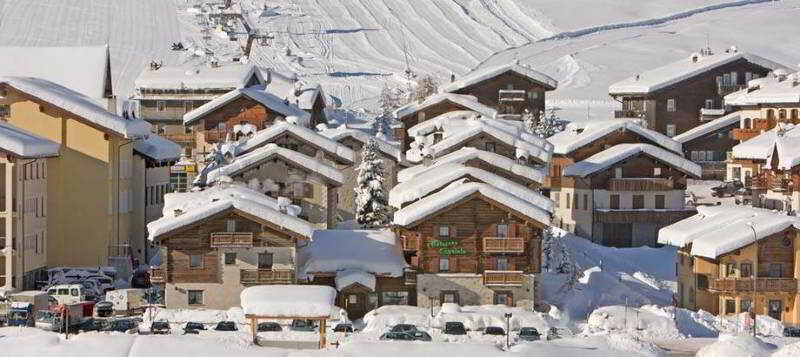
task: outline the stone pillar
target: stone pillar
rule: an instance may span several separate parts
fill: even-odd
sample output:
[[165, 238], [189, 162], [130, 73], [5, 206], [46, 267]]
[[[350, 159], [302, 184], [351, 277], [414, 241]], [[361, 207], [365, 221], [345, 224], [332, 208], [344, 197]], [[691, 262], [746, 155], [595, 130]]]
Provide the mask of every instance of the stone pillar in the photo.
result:
[[14, 210], [13, 202], [14, 186], [13, 176], [14, 164], [7, 161], [5, 165], [5, 210], [6, 214], [5, 219], [5, 229], [6, 233], [5, 240], [5, 283], [4, 288], [11, 290], [14, 276], [13, 251], [14, 248], [13, 243], [13, 226], [14, 218], [13, 214]]

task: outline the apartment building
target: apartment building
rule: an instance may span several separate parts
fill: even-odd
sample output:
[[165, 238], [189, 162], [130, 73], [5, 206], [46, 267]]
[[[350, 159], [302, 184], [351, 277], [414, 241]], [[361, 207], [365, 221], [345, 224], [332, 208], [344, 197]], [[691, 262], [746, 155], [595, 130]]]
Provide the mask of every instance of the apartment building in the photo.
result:
[[750, 80], [745, 87], [740, 90], [725, 96], [725, 104], [730, 107], [729, 111], [737, 112], [741, 116], [740, 128], [734, 131], [734, 139], [744, 142], [776, 127], [777, 123], [785, 123], [800, 124], [800, 72], [789, 73], [783, 69], [777, 69], [764, 77]]

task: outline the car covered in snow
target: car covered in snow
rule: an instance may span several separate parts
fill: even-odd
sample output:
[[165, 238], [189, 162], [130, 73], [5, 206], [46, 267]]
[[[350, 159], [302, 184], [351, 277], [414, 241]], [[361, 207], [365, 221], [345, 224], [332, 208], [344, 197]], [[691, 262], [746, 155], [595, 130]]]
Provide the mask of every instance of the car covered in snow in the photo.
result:
[[221, 321], [216, 325], [215, 330], [218, 331], [238, 331], [238, 329], [235, 323], [231, 321]]
[[540, 334], [536, 328], [530, 327], [525, 327], [521, 328], [518, 334], [519, 339], [523, 341], [536, 341], [540, 339]]
[[109, 321], [100, 331], [107, 332], [135, 333], [134, 334], [139, 332], [138, 323], [133, 319], [118, 319]]
[[739, 180], [730, 181], [724, 182], [718, 186], [713, 187], [711, 192], [712, 197], [717, 197], [721, 198], [727, 196], [734, 196], [738, 190], [744, 187], [743, 183]]
[[338, 323], [334, 328], [334, 332], [339, 332], [350, 333], [354, 332], [354, 328], [353, 328], [352, 324], [346, 323]]
[[205, 325], [201, 323], [197, 322], [187, 322], [183, 329], [185, 335], [186, 334], [199, 334], [199, 331], [204, 330], [206, 330]]
[[316, 326], [314, 325], [313, 321], [309, 320], [295, 319], [294, 321], [293, 319], [290, 328], [292, 331], [311, 332], [315, 331]]
[[391, 332], [391, 331], [385, 333], [381, 335], [379, 339], [381, 340], [404, 341], [413, 341], [414, 337], [411, 335], [405, 332]]
[[443, 333], [450, 335], [466, 335], [467, 331], [463, 323], [461, 322], [446, 322], [444, 328]]
[[418, 330], [416, 326], [415, 325], [407, 324], [400, 324], [393, 326], [390, 332], [413, 332]]
[[171, 330], [169, 323], [170, 322], [164, 321], [154, 321], [151, 325], [150, 332], [153, 334], [169, 334]]
[[486, 335], [490, 335], [505, 336], [505, 331], [502, 327], [490, 326], [485, 328], [483, 334]]
[[282, 331], [282, 327], [278, 323], [274, 322], [262, 322], [257, 325], [257, 331], [260, 332], [275, 332]]

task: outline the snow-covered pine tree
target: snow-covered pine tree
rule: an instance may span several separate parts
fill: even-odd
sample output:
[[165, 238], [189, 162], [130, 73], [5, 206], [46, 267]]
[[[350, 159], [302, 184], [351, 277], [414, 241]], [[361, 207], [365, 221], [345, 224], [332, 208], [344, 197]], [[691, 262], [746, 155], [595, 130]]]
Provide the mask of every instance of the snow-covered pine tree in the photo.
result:
[[535, 117], [532, 112], [526, 108], [523, 113], [522, 117], [525, 130], [526, 130], [530, 133], [535, 134], [535, 131], [537, 123]]
[[360, 164], [357, 169], [357, 175], [355, 191], [356, 195], [356, 220], [362, 227], [369, 228], [373, 228], [387, 224], [389, 220], [387, 202], [387, 197], [383, 187], [385, 170], [383, 161], [379, 154], [377, 142], [372, 139], [364, 145], [361, 153], [362, 159]]
[[548, 138], [554, 135], [559, 132], [563, 131], [563, 127], [557, 114], [555, 109], [551, 108], [548, 114], [546, 115], [542, 112], [540, 112], [540, 117], [534, 128], [534, 134], [535, 134], [543, 138]]
[[424, 101], [426, 99], [430, 96], [436, 94], [438, 91], [438, 82], [431, 76], [429, 75], [424, 77], [417, 81], [416, 91], [415, 92], [414, 99], [420, 102]]

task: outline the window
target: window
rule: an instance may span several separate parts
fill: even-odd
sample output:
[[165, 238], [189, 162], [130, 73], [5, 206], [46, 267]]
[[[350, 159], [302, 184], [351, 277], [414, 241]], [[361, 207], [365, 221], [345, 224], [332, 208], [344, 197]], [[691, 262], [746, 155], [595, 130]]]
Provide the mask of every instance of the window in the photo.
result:
[[425, 112], [419, 112], [417, 115], [419, 123], [426, 120], [426, 116]]
[[193, 110], [193, 102], [189, 100], [185, 101], [184, 102], [184, 111], [187, 113]]
[[232, 265], [236, 264], [237, 253], [229, 252], [224, 254], [224, 261], [225, 265]]
[[614, 170], [614, 178], [622, 178], [623, 176], [623, 169], [620, 167], [616, 167]]
[[496, 260], [495, 265], [495, 269], [501, 271], [506, 271], [510, 270], [510, 267], [509, 262], [507, 257], [497, 257]]
[[184, 133], [187, 134], [192, 134], [193, 132], [193, 126], [189, 125], [185, 126], [184, 127]]
[[381, 293], [381, 305], [409, 305], [409, 293], [406, 291], [385, 291]]
[[708, 276], [702, 274], [698, 274], [700, 275], [697, 275], [697, 285], [698, 289], [704, 289], [702, 290], [708, 289], [709, 282], [708, 277]]
[[653, 176], [656, 177], [660, 177], [662, 174], [662, 169], [659, 167], [655, 167], [653, 170]]
[[694, 288], [690, 287], [689, 290], [688, 298], [690, 303], [693, 304], [695, 303], [695, 293]]
[[10, 105], [0, 105], [0, 118], [6, 117], [10, 116]]
[[674, 137], [676, 134], [676, 126], [673, 124], [667, 124], [666, 127], [666, 135], [669, 137]]
[[450, 235], [450, 227], [445, 225], [440, 225], [438, 229], [438, 236], [441, 237], [449, 237]]
[[496, 305], [500, 305], [513, 306], [513, 296], [512, 292], [508, 291], [496, 291], [494, 297], [494, 304]]
[[266, 270], [272, 269], [274, 256], [273, 253], [267, 252], [263, 252], [265, 253], [259, 253], [258, 256], [258, 269], [268, 269]]
[[532, 101], [538, 99], [538, 97], [539, 93], [536, 91], [528, 91], [528, 98]]
[[738, 72], [732, 72], [730, 73], [731, 83], [733, 85], [738, 85]]
[[571, 195], [570, 193], [566, 193], [566, 208], [569, 209], [571, 208]]
[[735, 309], [736, 303], [735, 305], [735, 300], [731, 299], [726, 299], [725, 302], [725, 314], [732, 314], [736, 312]]
[[166, 110], [166, 102], [162, 100], [160, 100], [156, 102], [157, 107], [157, 111], [162, 112]]
[[439, 271], [441, 272], [445, 272], [449, 271], [449, 258], [447, 257], [440, 257], [439, 260]]
[[750, 263], [742, 263], [740, 266], [740, 275], [742, 278], [746, 278], [751, 277], [752, 273], [752, 264]]
[[665, 207], [665, 195], [655, 195], [655, 209], [664, 209]]
[[769, 267], [769, 276], [772, 277], [781, 277], [782, 273], [782, 264], [776, 263], [771, 263]]
[[730, 73], [727, 73], [723, 74], [723, 83], [726, 87], [727, 86], [731, 85], [731, 77]]
[[769, 109], [766, 111], [767, 115], [767, 119], [774, 119], [775, 117], [774, 110], [770, 109]]
[[458, 304], [459, 302], [459, 295], [457, 291], [442, 291], [440, 294], [440, 303], [454, 303]]
[[778, 112], [778, 118], [784, 120], [782, 119], [787, 119], [787, 113], [785, 109], [780, 109]]
[[221, 122], [217, 124], [217, 129], [222, 131], [226, 130], [226, 124], [225, 122]]
[[70, 291], [70, 295], [75, 297], [80, 296], [80, 292], [79, 289], [75, 288], [72, 288]]
[[575, 209], [579, 209], [579, 196], [578, 194], [574, 194], [573, 197], [573, 206]]
[[610, 195], [610, 199], [609, 206], [610, 209], [619, 209], [620, 207], [620, 196], [615, 194], [616, 195]]
[[667, 111], [670, 112], [675, 112], [676, 110], [676, 100], [674, 99], [667, 99]]
[[190, 255], [190, 268], [197, 269], [202, 268], [203, 266], [203, 259], [202, 255]]
[[632, 208], [635, 209], [643, 209], [644, 207], [644, 195], [633, 195], [632, 200]]
[[793, 119], [800, 119], [800, 112], [799, 114], [798, 109], [792, 109], [791, 111], [790, 118]]
[[486, 142], [485, 145], [485, 150], [489, 152], [495, 152], [496, 148], [496, 146], [494, 142]]
[[583, 204], [584, 210], [588, 210], [589, 209], [588, 204], [588, 194], [584, 194], [583, 197]]
[[751, 310], [752, 306], [752, 300], [750, 299], [742, 299], [740, 302], [740, 312], [748, 312]]
[[513, 84], [507, 84], [506, 89], [509, 90], [513, 90], [514, 88]]
[[736, 264], [732, 263], [728, 263], [730, 264], [725, 264], [725, 273], [726, 277], [735, 277]]
[[203, 305], [203, 291], [201, 290], [189, 290], [187, 295], [187, 299], [188, 305]]
[[508, 224], [498, 224], [497, 227], [497, 237], [508, 237], [509, 235], [509, 228]]
[[228, 219], [227, 221], [226, 219], [226, 232], [236, 232], [236, 220], [232, 219]]
[[713, 105], [714, 105], [713, 99], [706, 99], [705, 102], [705, 109], [713, 109]]

